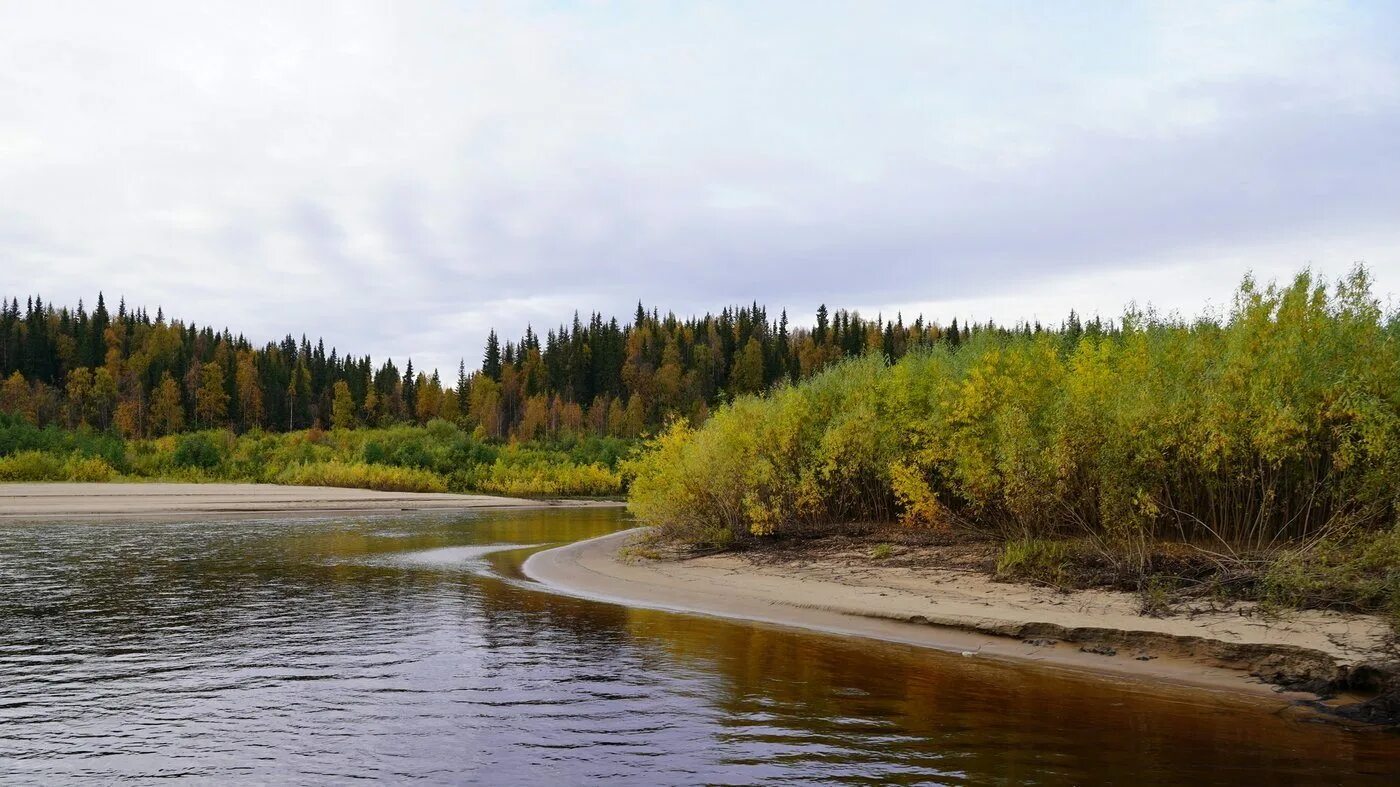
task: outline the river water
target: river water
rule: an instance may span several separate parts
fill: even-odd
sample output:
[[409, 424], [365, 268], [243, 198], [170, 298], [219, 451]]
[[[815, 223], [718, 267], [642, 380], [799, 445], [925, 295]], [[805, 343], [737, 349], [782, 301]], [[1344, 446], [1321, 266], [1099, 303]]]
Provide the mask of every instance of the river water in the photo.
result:
[[319, 520], [0, 525], [0, 780], [10, 784], [182, 777], [200, 782], [341, 783], [367, 778], [435, 783], [566, 784], [594, 781], [645, 784], [792, 782], [1120, 784], [1395, 783], [1400, 776], [1400, 736], [1341, 729], [1237, 699], [1087, 679], [1024, 665], [1006, 665], [904, 646], [587, 601], [548, 593], [520, 578], [519, 565], [539, 545], [577, 540], [626, 527], [621, 511], [588, 509]]

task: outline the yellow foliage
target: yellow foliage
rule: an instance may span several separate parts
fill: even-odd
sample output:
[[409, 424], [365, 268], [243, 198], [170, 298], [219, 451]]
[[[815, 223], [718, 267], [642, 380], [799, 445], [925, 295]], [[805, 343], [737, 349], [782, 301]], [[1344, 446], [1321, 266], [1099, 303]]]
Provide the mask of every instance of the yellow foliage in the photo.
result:
[[901, 519], [910, 524], [942, 526], [961, 521], [1021, 537], [1087, 533], [1123, 538], [1158, 535], [1262, 544], [1307, 535], [1338, 521], [1369, 524], [1391, 521], [1400, 500], [1400, 335], [1372, 297], [1363, 269], [1328, 291], [1305, 273], [1286, 287], [1243, 285], [1226, 320], [1167, 321], [1152, 312], [1130, 312], [1110, 330], [1070, 334], [979, 331], [954, 351], [944, 345], [912, 352], [890, 367], [875, 356], [831, 365], [805, 382], [758, 397], [743, 397], [715, 411], [699, 430], [674, 425], [634, 465], [630, 504], [641, 520], [676, 534], [678, 539], [769, 535], [819, 522]]
[[386, 491], [413, 492], [444, 492], [448, 490], [442, 477], [429, 471], [409, 468], [347, 462], [332, 461], [292, 466], [283, 472], [276, 480], [280, 483], [309, 486], [322, 486], [371, 489]]

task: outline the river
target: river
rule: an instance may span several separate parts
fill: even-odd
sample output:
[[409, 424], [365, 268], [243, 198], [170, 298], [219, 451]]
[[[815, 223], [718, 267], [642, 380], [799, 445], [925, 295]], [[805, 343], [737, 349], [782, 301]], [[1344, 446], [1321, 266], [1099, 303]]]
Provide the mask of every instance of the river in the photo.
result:
[[1351, 730], [1298, 717], [1250, 700], [1075, 676], [1023, 664], [1003, 664], [899, 645], [588, 601], [547, 592], [523, 579], [518, 567], [534, 549], [615, 531], [627, 523], [618, 509], [582, 509], [310, 520], [0, 525], [0, 779], [8, 783], [184, 779], [203, 782], [342, 783], [365, 778], [433, 783], [558, 784], [589, 782], [660, 784], [787, 782], [1088, 784], [1393, 783], [1400, 777], [1400, 736]]

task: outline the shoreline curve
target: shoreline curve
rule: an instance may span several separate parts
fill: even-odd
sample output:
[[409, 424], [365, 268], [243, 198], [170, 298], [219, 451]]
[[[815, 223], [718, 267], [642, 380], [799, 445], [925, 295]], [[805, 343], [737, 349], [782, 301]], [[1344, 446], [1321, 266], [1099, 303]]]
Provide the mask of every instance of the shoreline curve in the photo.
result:
[[[833, 597], [832, 588], [809, 577], [775, 577], [773, 571], [750, 572], [738, 557], [723, 556], [684, 561], [623, 561], [617, 551], [640, 527], [532, 553], [520, 568], [525, 577], [551, 591], [601, 602], [809, 630], [839, 636], [855, 636], [961, 654], [1009, 664], [1066, 671], [1110, 681], [1229, 694], [1284, 707], [1305, 708], [1332, 716], [1392, 724], [1352, 712], [1369, 698], [1346, 693], [1347, 674], [1375, 669], [1332, 652], [1282, 643], [1236, 641], [1092, 624], [1077, 626], [1043, 620], [1030, 613], [1014, 617], [909, 614], [897, 604], [880, 603], [901, 590], [888, 588], [877, 596], [846, 593]], [[1336, 702], [1323, 701], [1321, 695], [1341, 693]]]

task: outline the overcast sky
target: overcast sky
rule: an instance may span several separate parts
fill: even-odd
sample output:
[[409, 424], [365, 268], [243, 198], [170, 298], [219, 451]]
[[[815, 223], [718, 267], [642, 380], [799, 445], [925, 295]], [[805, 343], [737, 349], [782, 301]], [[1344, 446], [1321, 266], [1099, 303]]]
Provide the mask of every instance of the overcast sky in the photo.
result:
[[455, 370], [459, 355], [475, 366], [489, 326], [510, 335], [567, 321], [575, 309], [630, 315], [637, 300], [686, 315], [756, 300], [806, 323], [818, 303], [936, 317], [1060, 320], [1070, 307], [1114, 317], [1130, 299], [1188, 312], [1223, 303], [1246, 270], [1266, 280], [1311, 265], [1329, 278], [1367, 260], [1383, 296], [1400, 290], [1400, 21], [1396, 3], [1090, 3], [538, 2], [0, 2], [0, 293], [91, 304], [97, 293], [243, 332], [257, 343], [304, 331], [350, 351]]

